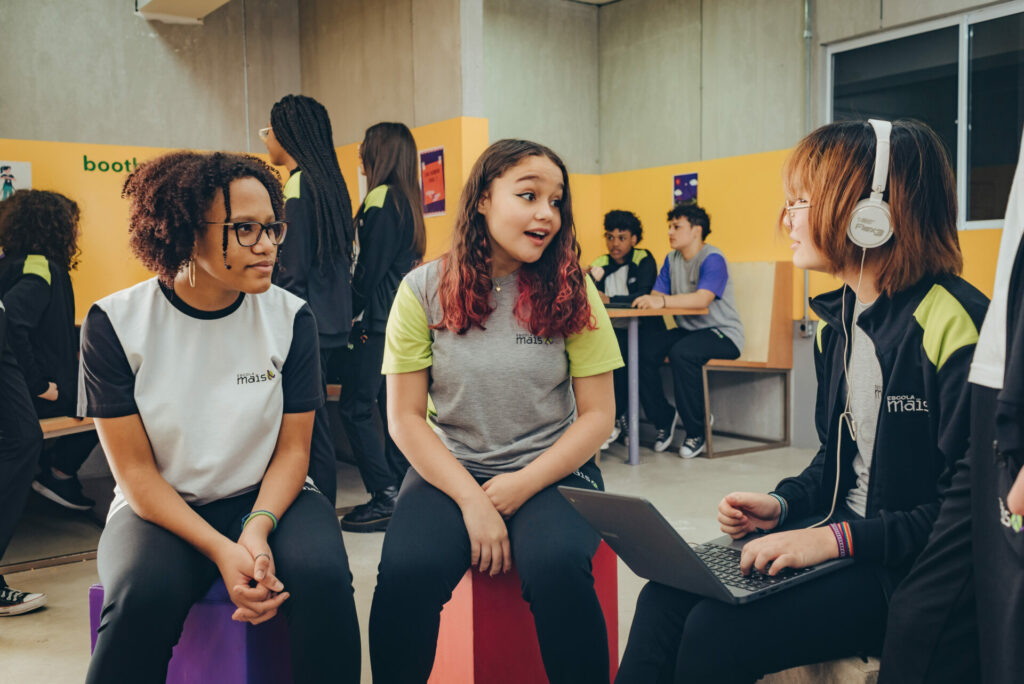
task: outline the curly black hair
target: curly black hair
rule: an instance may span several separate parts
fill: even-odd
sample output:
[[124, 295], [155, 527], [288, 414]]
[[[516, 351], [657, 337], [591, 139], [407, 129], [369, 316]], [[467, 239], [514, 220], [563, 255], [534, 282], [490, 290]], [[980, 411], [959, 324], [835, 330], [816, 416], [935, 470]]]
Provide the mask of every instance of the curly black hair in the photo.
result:
[[0, 203], [0, 247], [5, 253], [22, 255], [39, 254], [69, 271], [77, 267], [79, 251], [78, 244], [80, 211], [76, 202], [59, 193], [41, 190], [21, 189]]
[[622, 210], [613, 210], [606, 213], [604, 217], [604, 231], [619, 230], [626, 230], [636, 236], [639, 243], [642, 239], [643, 229], [640, 221], [634, 213]]
[[141, 165], [126, 178], [121, 196], [130, 200], [129, 232], [131, 249], [138, 259], [168, 286], [192, 256], [196, 239], [206, 231], [205, 214], [219, 190], [223, 193], [226, 215], [231, 216], [229, 185], [235, 179], [251, 177], [259, 180], [269, 193], [275, 218], [282, 219], [284, 206], [280, 178], [274, 169], [257, 157], [226, 153], [200, 153], [183, 150], [166, 154]]

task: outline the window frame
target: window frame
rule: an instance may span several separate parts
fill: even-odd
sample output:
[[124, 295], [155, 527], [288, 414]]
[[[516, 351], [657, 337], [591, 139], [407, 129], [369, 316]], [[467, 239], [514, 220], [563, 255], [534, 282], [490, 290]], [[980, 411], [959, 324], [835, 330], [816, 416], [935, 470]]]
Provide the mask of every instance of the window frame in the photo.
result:
[[1024, 0], [1012, 0], [1005, 3], [882, 31], [865, 36], [825, 44], [823, 72], [825, 78], [822, 107], [826, 124], [833, 121], [834, 56], [840, 53], [953, 26], [959, 27], [956, 131], [956, 177], [958, 213], [957, 223], [959, 230], [972, 230], [1002, 228], [1006, 219], [967, 220], [968, 127], [961, 122], [967, 122], [968, 111], [969, 42], [971, 25], [1016, 14], [1024, 13]]

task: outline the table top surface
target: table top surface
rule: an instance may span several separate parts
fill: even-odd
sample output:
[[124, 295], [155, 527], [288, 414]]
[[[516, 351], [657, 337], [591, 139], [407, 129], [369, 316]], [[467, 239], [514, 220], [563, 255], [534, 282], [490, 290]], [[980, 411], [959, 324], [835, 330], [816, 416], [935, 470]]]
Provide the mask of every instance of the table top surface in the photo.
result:
[[680, 315], [703, 315], [709, 312], [708, 308], [673, 308], [668, 308], [647, 309], [623, 308], [606, 308], [607, 312], [610, 318], [627, 318], [669, 315], [673, 316]]

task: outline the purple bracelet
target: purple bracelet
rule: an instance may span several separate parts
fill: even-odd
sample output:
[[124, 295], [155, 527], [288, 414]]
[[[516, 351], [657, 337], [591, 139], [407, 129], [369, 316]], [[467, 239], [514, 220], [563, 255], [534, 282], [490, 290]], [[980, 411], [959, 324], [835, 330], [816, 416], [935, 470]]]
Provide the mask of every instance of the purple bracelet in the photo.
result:
[[828, 526], [832, 532], [836, 540], [839, 551], [839, 558], [853, 557], [852, 536], [848, 521], [840, 523], [833, 523]]

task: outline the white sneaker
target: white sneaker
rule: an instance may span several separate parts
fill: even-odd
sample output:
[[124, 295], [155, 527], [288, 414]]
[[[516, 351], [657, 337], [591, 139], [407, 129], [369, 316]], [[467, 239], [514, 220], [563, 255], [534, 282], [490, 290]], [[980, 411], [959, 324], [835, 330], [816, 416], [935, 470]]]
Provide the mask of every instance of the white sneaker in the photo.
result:
[[680, 448], [679, 453], [680, 457], [684, 459], [690, 459], [695, 457], [705, 450], [706, 442], [705, 437], [687, 437]]
[[33, 611], [46, 605], [46, 595], [41, 593], [29, 593], [16, 590], [7, 586], [5, 582], [0, 577], [0, 617], [13, 616]]
[[677, 416], [673, 415], [672, 423], [668, 429], [658, 428], [653, 447], [655, 452], [663, 452], [670, 446], [673, 440], [677, 421]]

